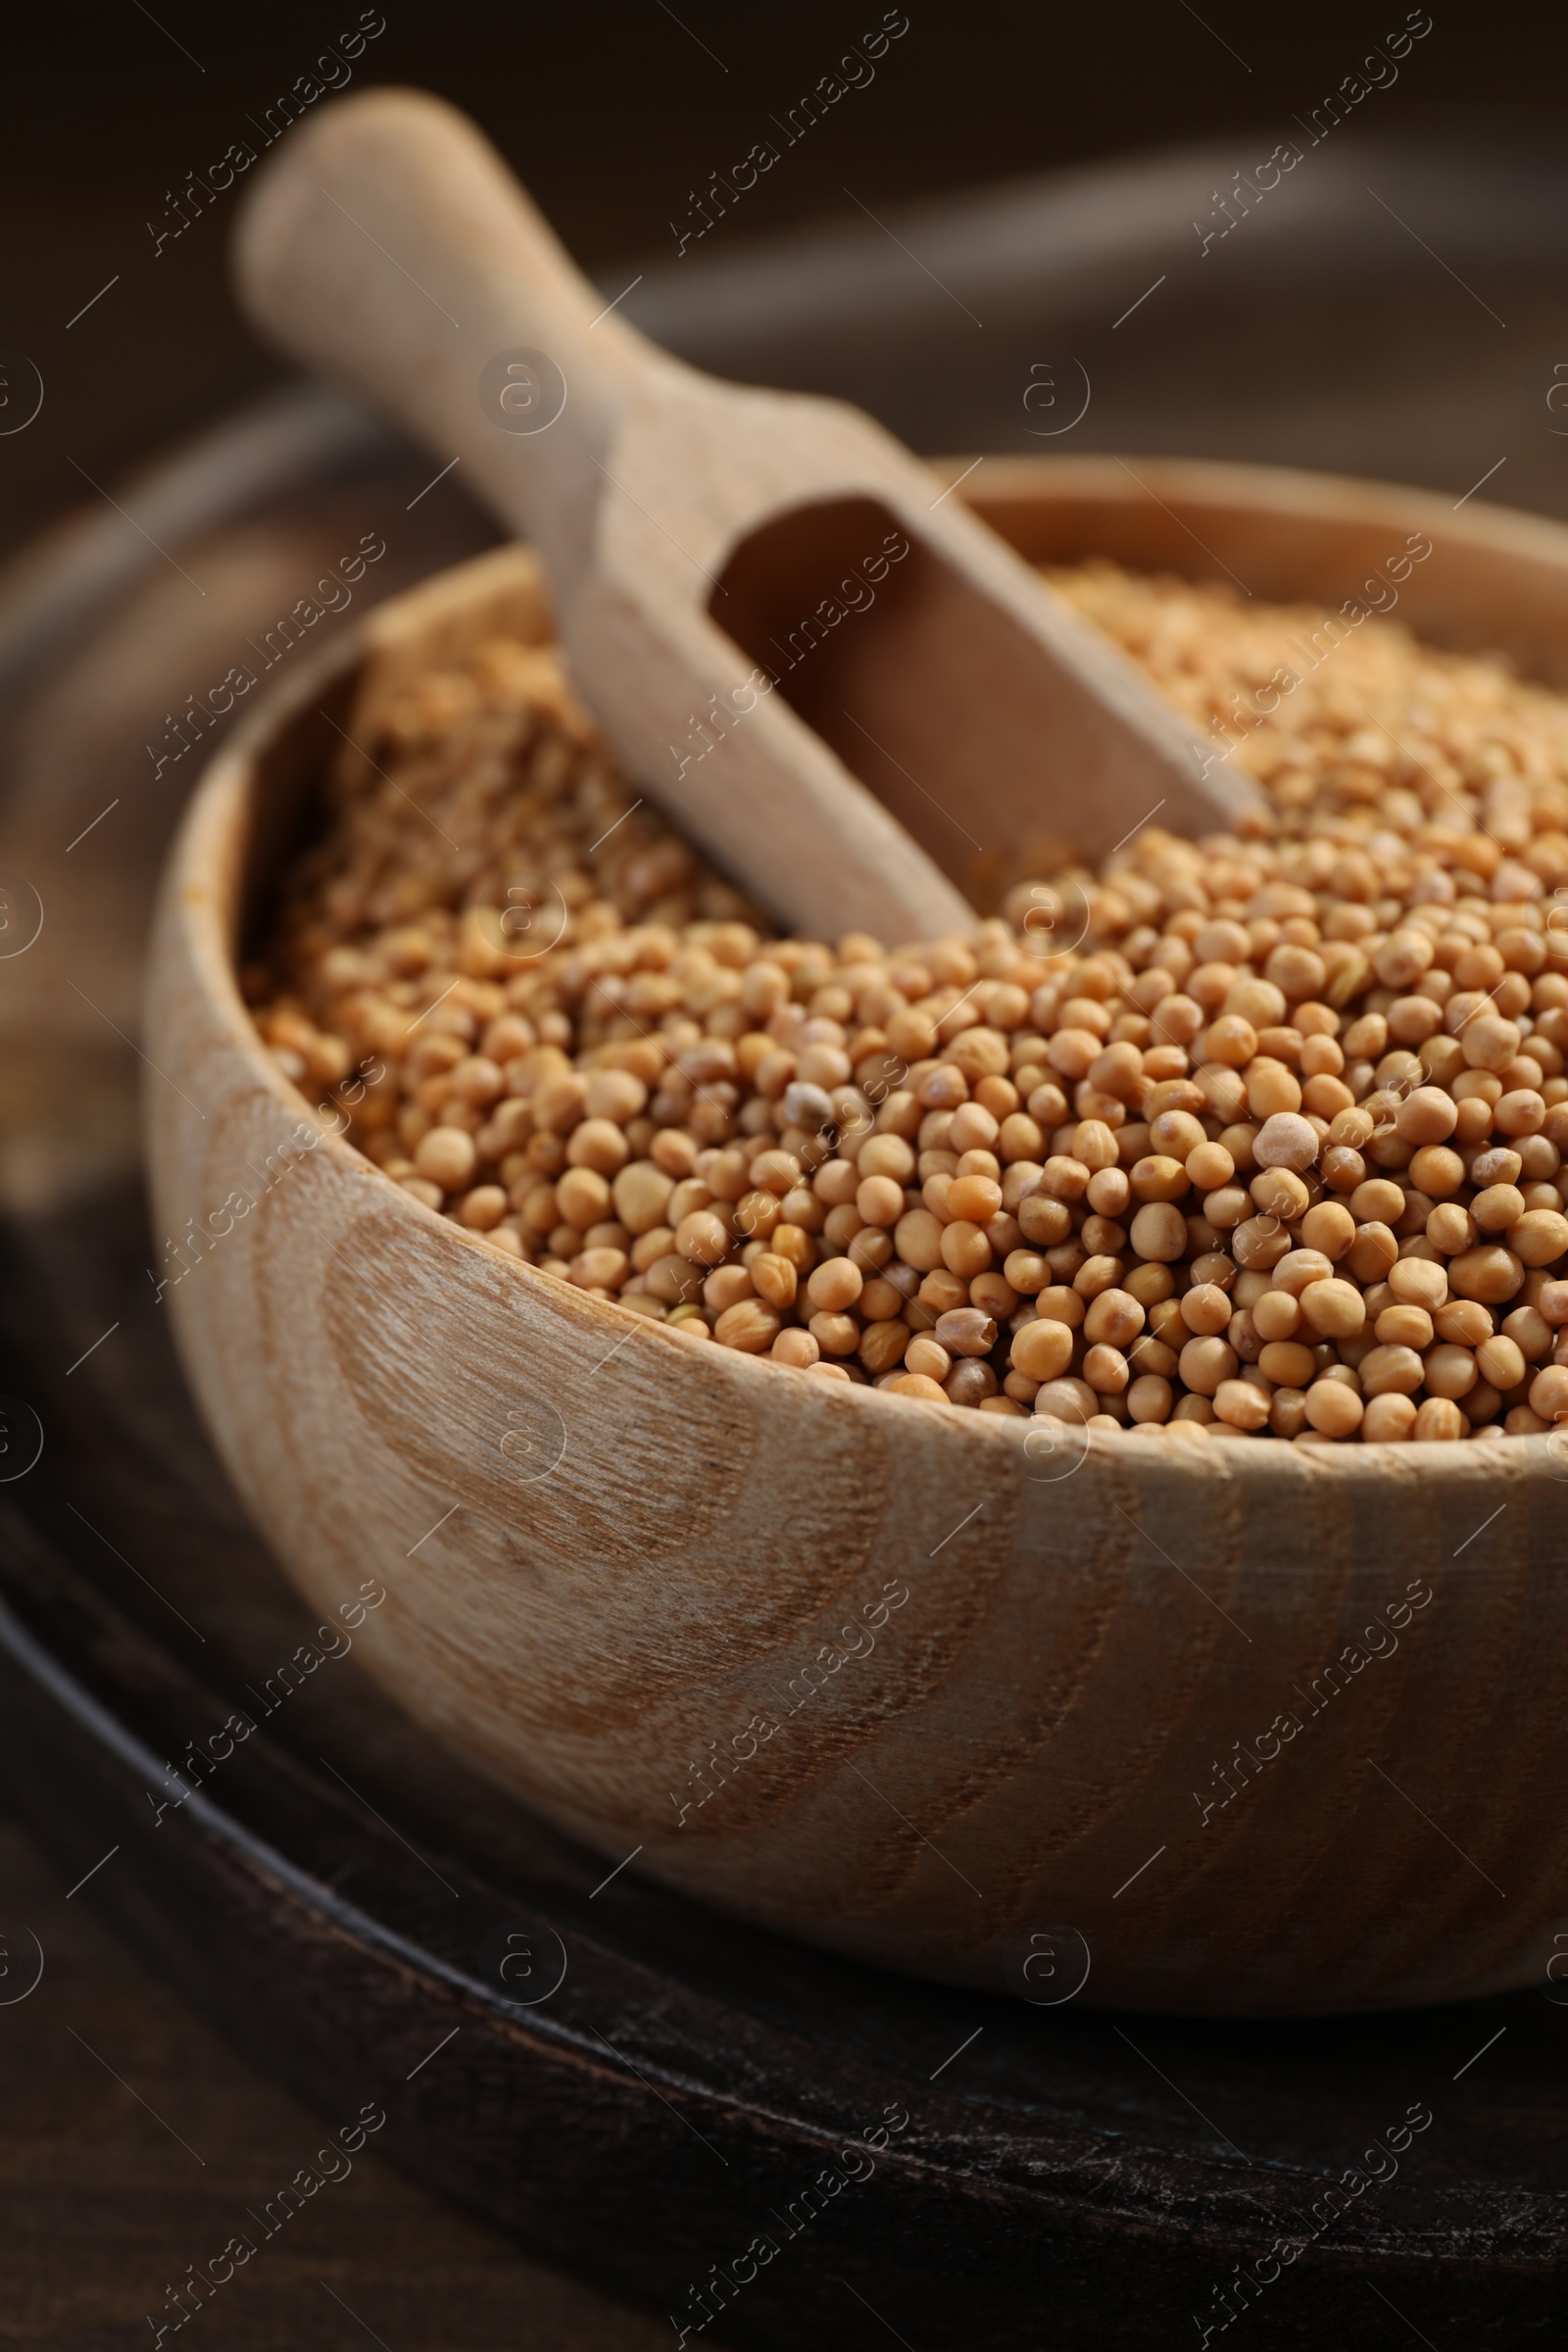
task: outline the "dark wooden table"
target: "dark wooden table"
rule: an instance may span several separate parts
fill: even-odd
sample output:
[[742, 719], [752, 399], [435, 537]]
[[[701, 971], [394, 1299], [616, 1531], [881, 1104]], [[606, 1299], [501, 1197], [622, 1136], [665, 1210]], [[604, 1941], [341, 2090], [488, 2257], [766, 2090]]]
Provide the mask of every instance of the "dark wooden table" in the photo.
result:
[[[0, 2343], [49, 2352], [101, 2352], [152, 2339], [146, 2317], [169, 2318], [166, 2290], [241, 2230], [261, 2236], [249, 2220], [324, 2143], [322, 2118], [252, 2070], [97, 1922], [84, 1889], [72, 1897], [60, 1864], [9, 1819], [0, 1820]], [[427, 2193], [375, 2155], [370, 2140], [346, 2175], [322, 2189], [191, 2325], [210, 2352], [273, 2352], [280, 2346], [348, 2352], [376, 2340], [392, 2352], [642, 2352], [668, 2342], [665, 2326], [525, 2255], [501, 2233]]]

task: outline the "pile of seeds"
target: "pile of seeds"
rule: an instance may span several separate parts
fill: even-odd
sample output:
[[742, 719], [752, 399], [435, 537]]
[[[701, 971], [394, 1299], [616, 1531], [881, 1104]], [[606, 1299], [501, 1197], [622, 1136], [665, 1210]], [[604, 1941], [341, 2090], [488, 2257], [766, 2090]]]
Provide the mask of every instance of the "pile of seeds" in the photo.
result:
[[1091, 565], [1052, 577], [1203, 727], [1222, 725], [1274, 809], [1267, 839], [1184, 842], [1146, 826], [1107, 870], [1020, 883], [973, 935], [913, 946], [775, 939], [616, 774], [548, 649], [496, 642], [404, 694], [329, 791], [326, 831], [286, 879], [267, 959], [244, 976], [261, 1033], [289, 1076], [355, 1101], [353, 1139], [399, 1186], [522, 1263], [697, 1340], [939, 1404], [1121, 1429], [1386, 1442], [1543, 1433], [1568, 1412], [1568, 701], [1516, 681], [1501, 663], [1434, 654], [1384, 618], [1325, 641], [1317, 610], [1243, 605], [1231, 592]]

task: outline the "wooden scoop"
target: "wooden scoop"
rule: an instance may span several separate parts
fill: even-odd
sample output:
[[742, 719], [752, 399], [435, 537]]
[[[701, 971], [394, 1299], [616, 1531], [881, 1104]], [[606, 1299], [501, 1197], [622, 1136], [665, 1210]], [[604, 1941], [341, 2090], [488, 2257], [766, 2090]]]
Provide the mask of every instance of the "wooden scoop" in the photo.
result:
[[379, 89], [327, 107], [292, 135], [248, 198], [235, 239], [239, 291], [250, 316], [277, 344], [389, 415], [464, 472], [465, 485], [544, 555], [575, 681], [628, 772], [741, 883], [793, 927], [829, 939], [862, 928], [891, 944], [926, 938], [973, 920], [951, 876], [1013, 879], [1046, 843], [1101, 855], [1149, 818], [1190, 833], [1244, 825], [1256, 806], [1250, 786], [1216, 763], [1163, 698], [891, 437], [848, 405], [723, 384], [661, 353], [598, 299], [495, 153], [462, 115], [422, 93]]

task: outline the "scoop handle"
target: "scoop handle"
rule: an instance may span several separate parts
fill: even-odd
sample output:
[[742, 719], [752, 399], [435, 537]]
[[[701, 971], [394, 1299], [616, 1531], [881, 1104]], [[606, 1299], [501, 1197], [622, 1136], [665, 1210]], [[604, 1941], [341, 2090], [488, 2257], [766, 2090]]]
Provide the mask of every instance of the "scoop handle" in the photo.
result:
[[299, 362], [357, 395], [443, 458], [463, 461], [465, 488], [484, 499], [506, 525], [538, 545], [560, 592], [568, 595], [587, 561], [598, 500], [618, 419], [638, 381], [678, 367], [613, 315], [574, 266], [497, 152], [460, 112], [421, 92], [380, 88], [331, 103], [295, 131], [249, 191], [236, 226], [233, 263], [240, 301], [254, 324]]

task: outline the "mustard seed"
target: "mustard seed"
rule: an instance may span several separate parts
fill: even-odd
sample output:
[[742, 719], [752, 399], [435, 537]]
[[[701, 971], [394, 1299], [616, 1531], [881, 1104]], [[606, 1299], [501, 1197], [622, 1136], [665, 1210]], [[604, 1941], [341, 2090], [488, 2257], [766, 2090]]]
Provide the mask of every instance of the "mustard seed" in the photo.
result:
[[775, 1337], [769, 1351], [770, 1359], [797, 1369], [807, 1369], [816, 1364], [821, 1357], [818, 1344], [809, 1332], [798, 1326], [782, 1328]]
[[1236, 1430], [1249, 1433], [1262, 1430], [1267, 1425], [1270, 1411], [1270, 1394], [1261, 1387], [1241, 1379], [1223, 1381], [1214, 1394], [1213, 1402], [1217, 1419]]
[[1301, 1318], [1299, 1302], [1296, 1295], [1288, 1289], [1274, 1288], [1264, 1293], [1254, 1303], [1251, 1310], [1254, 1327], [1265, 1344], [1282, 1343], [1291, 1340], [1298, 1329]]
[[1400, 1138], [1417, 1146], [1441, 1144], [1452, 1134], [1457, 1120], [1457, 1105], [1446, 1092], [1437, 1086], [1418, 1086], [1395, 1112], [1395, 1128]]
[[1185, 1387], [1196, 1395], [1212, 1399], [1222, 1382], [1234, 1379], [1239, 1368], [1239, 1357], [1227, 1342], [1213, 1336], [1192, 1338], [1181, 1349], [1179, 1360], [1180, 1377]]
[[710, 1209], [694, 1209], [682, 1217], [675, 1230], [675, 1245], [679, 1253], [695, 1265], [717, 1265], [728, 1253], [732, 1238], [725, 1223]]
[[1304, 1411], [1307, 1422], [1321, 1435], [1334, 1440], [1346, 1440], [1361, 1426], [1365, 1410], [1362, 1397], [1344, 1384], [1324, 1379], [1313, 1383], [1305, 1394]]
[[720, 1315], [729, 1307], [758, 1296], [750, 1272], [743, 1264], [727, 1263], [714, 1269], [702, 1284], [703, 1302]]
[[1307, 1208], [1300, 1221], [1301, 1244], [1334, 1264], [1344, 1257], [1353, 1243], [1356, 1231], [1354, 1219], [1342, 1203], [1332, 1200], [1320, 1200]]
[[432, 1127], [420, 1139], [414, 1152], [415, 1165], [419, 1175], [448, 1193], [457, 1193], [467, 1185], [477, 1164], [477, 1153], [473, 1138], [462, 1129], [449, 1126]]
[[1464, 1346], [1443, 1341], [1427, 1348], [1423, 1357], [1424, 1383], [1429, 1395], [1462, 1400], [1474, 1392], [1480, 1379], [1478, 1356]]
[[1132, 1220], [1128, 1235], [1133, 1249], [1141, 1257], [1169, 1263], [1180, 1257], [1187, 1249], [1187, 1230], [1185, 1220], [1177, 1207], [1170, 1201], [1151, 1201], [1141, 1207]]
[[612, 1204], [611, 1190], [603, 1175], [591, 1168], [577, 1167], [564, 1172], [555, 1187], [556, 1204], [563, 1222], [578, 1231], [586, 1232], [590, 1226], [603, 1220]]
[[1200, 1193], [1217, 1191], [1229, 1184], [1235, 1173], [1234, 1157], [1219, 1142], [1206, 1140], [1194, 1147], [1185, 1159], [1184, 1166], [1191, 1185]]
[[510, 1204], [507, 1193], [502, 1187], [493, 1184], [475, 1187], [465, 1195], [457, 1206], [456, 1214], [459, 1222], [475, 1231], [488, 1232], [497, 1227], [508, 1212]]
[[1034, 1404], [1035, 1415], [1042, 1419], [1054, 1419], [1084, 1425], [1099, 1410], [1099, 1400], [1094, 1391], [1081, 1379], [1061, 1377], [1044, 1383], [1038, 1391]]
[[971, 1278], [991, 1266], [993, 1253], [991, 1245], [983, 1228], [971, 1220], [957, 1219], [944, 1226], [941, 1241], [942, 1261], [955, 1275]]
[[808, 1328], [826, 1358], [846, 1357], [855, 1353], [859, 1344], [861, 1327], [851, 1314], [819, 1309], [809, 1317]]
[[759, 1298], [739, 1301], [721, 1310], [712, 1328], [712, 1337], [719, 1344], [748, 1353], [759, 1354], [769, 1351], [782, 1329], [779, 1314]]
[[951, 1310], [938, 1318], [932, 1337], [951, 1355], [973, 1357], [989, 1355], [997, 1341], [997, 1325], [993, 1318], [975, 1306]]
[[932, 1334], [917, 1334], [911, 1337], [903, 1359], [908, 1372], [922, 1375], [938, 1383], [946, 1379], [953, 1367], [953, 1360], [948, 1351]]
[[1354, 1339], [1366, 1323], [1365, 1296], [1351, 1283], [1333, 1276], [1306, 1284], [1298, 1297], [1303, 1326], [1315, 1339], [1342, 1342]]
[[1132, 1421], [1136, 1424], [1162, 1425], [1168, 1422], [1172, 1406], [1174, 1393], [1169, 1380], [1156, 1374], [1143, 1373], [1131, 1381], [1126, 1393], [1126, 1401]]
[[1178, 1302], [1181, 1320], [1191, 1334], [1198, 1336], [1214, 1336], [1228, 1329], [1234, 1311], [1228, 1292], [1216, 1284], [1198, 1284], [1186, 1293]]
[[1389, 1271], [1388, 1287], [1396, 1299], [1412, 1303], [1434, 1313], [1446, 1303], [1448, 1294], [1448, 1274], [1441, 1262], [1411, 1254], [1398, 1260]]
[[1012, 1336], [1009, 1360], [1013, 1368], [1029, 1379], [1044, 1383], [1053, 1382], [1065, 1372], [1074, 1357], [1073, 1333], [1065, 1323], [1036, 1319], [1026, 1324]]
[[1312, 1348], [1300, 1343], [1288, 1340], [1265, 1341], [1258, 1354], [1258, 1368], [1269, 1382], [1279, 1387], [1304, 1390], [1313, 1379], [1316, 1363]]
[[1498, 1246], [1478, 1245], [1463, 1251], [1448, 1263], [1448, 1282], [1459, 1296], [1489, 1304], [1495, 1304], [1513, 1297], [1524, 1279], [1523, 1263], [1507, 1250]]
[[1527, 1366], [1523, 1351], [1512, 1338], [1497, 1333], [1487, 1338], [1474, 1351], [1478, 1375], [1500, 1392], [1505, 1392], [1518, 1386], [1526, 1378]]
[[1412, 1435], [1419, 1409], [1410, 1396], [1400, 1393], [1385, 1393], [1367, 1398], [1361, 1425], [1363, 1443], [1387, 1443], [1407, 1441]]
[[1407, 1346], [1374, 1346], [1358, 1366], [1363, 1393], [1368, 1396], [1390, 1393], [1411, 1395], [1422, 1386], [1423, 1368], [1420, 1354]]
[[859, 1298], [863, 1286], [861, 1272], [847, 1256], [828, 1258], [812, 1272], [807, 1284], [807, 1296], [813, 1309], [833, 1315], [840, 1315]]
[[[1271, 804], [1264, 837], [1185, 843], [1145, 824], [1100, 876], [1078, 871], [1049, 885], [1087, 910], [1078, 944], [1047, 956], [1026, 925], [1036, 884], [1023, 876], [972, 937], [916, 945], [779, 942], [656, 813], [620, 785], [550, 649], [491, 640], [454, 671], [400, 684], [366, 736], [374, 767], [345, 756], [327, 790], [326, 824], [287, 876], [266, 958], [245, 980], [265, 1045], [296, 1083], [342, 1089], [353, 1140], [392, 1182], [514, 1259], [690, 1337], [936, 1404], [1203, 1439], [1383, 1443], [1541, 1434], [1568, 1416], [1568, 1367], [1552, 1361], [1568, 1312], [1568, 952], [1545, 918], [1568, 874], [1568, 702], [1486, 662], [1423, 649], [1396, 624], [1373, 617], [1233, 747]], [[1055, 572], [1056, 586], [1200, 725], [1277, 667], [1322, 616], [1094, 563]], [[509, 909], [557, 904], [566, 924], [552, 948], [513, 937]]]
[[1558, 1209], [1530, 1207], [1507, 1229], [1505, 1237], [1508, 1249], [1528, 1268], [1541, 1268], [1556, 1263], [1568, 1252], [1568, 1218]]
[[1383, 1345], [1402, 1346], [1420, 1352], [1432, 1346], [1435, 1336], [1431, 1315], [1422, 1307], [1414, 1304], [1398, 1303], [1384, 1309], [1375, 1317], [1374, 1332], [1377, 1342]]
[[959, 1358], [945, 1381], [941, 1384], [950, 1403], [965, 1409], [975, 1409], [999, 1393], [995, 1372], [989, 1364], [974, 1358]]

